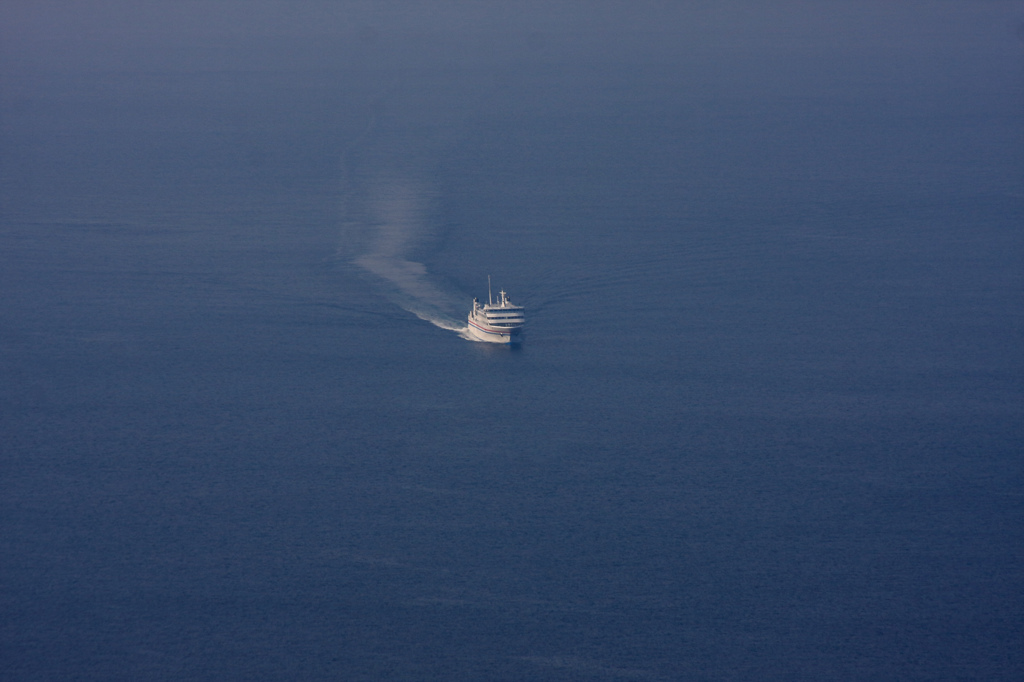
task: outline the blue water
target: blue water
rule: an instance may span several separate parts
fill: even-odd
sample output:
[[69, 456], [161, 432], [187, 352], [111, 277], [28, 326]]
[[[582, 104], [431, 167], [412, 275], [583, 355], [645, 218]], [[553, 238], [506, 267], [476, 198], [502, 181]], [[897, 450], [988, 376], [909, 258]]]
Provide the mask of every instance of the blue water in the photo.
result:
[[[1024, 11], [1015, 3], [792, 5], [600, 5], [589, 12], [456, 4], [429, 11], [401, 5], [263, 4], [201, 6], [99, 5], [67, 11], [12, 2], [0, 16], [0, 541], [0, 677], [6, 680], [250, 679], [357, 680], [1016, 680], [1024, 676], [1022, 453], [1024, 449], [1024, 107]], [[458, 335], [473, 297], [486, 297], [487, 276], [527, 308], [529, 331], [520, 349], [473, 343]]]

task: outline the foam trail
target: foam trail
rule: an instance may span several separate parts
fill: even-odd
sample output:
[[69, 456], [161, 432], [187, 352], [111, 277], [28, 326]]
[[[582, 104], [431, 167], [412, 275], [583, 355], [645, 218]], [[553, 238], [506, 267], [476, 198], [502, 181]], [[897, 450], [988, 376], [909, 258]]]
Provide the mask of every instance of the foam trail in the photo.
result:
[[450, 312], [458, 307], [460, 301], [454, 296], [445, 292], [428, 273], [425, 264], [408, 259], [408, 253], [427, 237], [428, 229], [419, 217], [423, 214], [424, 193], [410, 183], [389, 182], [378, 185], [369, 205], [373, 231], [368, 251], [352, 260], [356, 265], [391, 285], [390, 297], [397, 305], [439, 328], [456, 332], [468, 339], [467, 325], [458, 321]]

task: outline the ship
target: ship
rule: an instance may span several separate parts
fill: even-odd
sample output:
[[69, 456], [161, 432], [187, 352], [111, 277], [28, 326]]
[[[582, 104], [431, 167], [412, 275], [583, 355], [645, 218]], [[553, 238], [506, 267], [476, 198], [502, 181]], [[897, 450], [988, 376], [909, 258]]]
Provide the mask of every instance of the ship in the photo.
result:
[[497, 302], [493, 301], [491, 295], [490, 277], [488, 277], [488, 304], [481, 304], [475, 297], [468, 318], [468, 331], [471, 336], [480, 341], [505, 344], [519, 344], [522, 340], [522, 330], [525, 323], [524, 307], [511, 304], [504, 289], [500, 291]]

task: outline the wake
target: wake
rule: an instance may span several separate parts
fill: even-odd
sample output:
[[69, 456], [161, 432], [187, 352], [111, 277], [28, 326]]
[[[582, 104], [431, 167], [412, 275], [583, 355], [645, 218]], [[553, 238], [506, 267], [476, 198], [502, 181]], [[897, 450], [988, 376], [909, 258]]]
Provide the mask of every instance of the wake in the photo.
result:
[[368, 251], [351, 260], [355, 265], [376, 277], [384, 288], [384, 292], [392, 302], [419, 318], [440, 328], [458, 333], [462, 338], [474, 340], [468, 333], [468, 324], [459, 320], [454, 313], [464, 302], [461, 296], [446, 289], [429, 274], [425, 265], [409, 258], [410, 253], [429, 236], [428, 227], [421, 218], [425, 201], [424, 193], [411, 183], [387, 182], [376, 185], [368, 201], [366, 223], [369, 239]]

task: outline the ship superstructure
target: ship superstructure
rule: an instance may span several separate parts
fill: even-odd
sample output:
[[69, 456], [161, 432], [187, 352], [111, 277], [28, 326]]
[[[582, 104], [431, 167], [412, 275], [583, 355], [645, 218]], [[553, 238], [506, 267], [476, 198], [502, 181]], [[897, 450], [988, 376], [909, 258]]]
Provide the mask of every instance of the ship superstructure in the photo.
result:
[[490, 278], [488, 278], [488, 304], [481, 304], [474, 297], [472, 309], [468, 317], [468, 330], [473, 337], [482, 341], [506, 344], [513, 344], [520, 343], [522, 339], [522, 330], [525, 323], [524, 307], [511, 304], [506, 291], [500, 290], [497, 302], [492, 300], [490, 289]]

